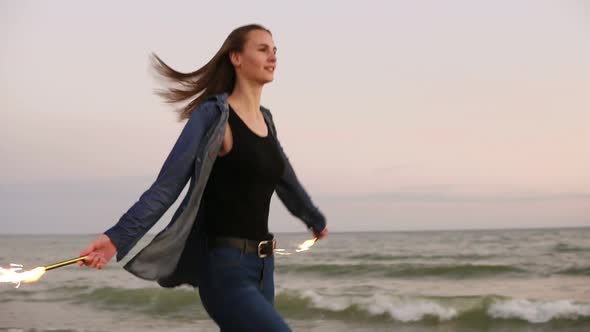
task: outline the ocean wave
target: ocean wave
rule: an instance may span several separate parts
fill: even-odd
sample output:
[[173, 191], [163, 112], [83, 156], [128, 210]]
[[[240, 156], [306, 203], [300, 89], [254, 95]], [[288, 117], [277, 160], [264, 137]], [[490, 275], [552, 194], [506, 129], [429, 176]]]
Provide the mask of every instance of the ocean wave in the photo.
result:
[[33, 302], [57, 302], [70, 299], [72, 294], [78, 294], [82, 291], [90, 289], [90, 286], [62, 286], [38, 290], [40, 289], [28, 289], [25, 287], [16, 288], [11, 284], [10, 286], [0, 292], [0, 302], [24, 301]]
[[350, 297], [322, 295], [309, 289], [305, 291], [284, 291], [278, 294], [276, 302], [280, 310], [291, 316], [317, 316], [344, 320], [351, 319], [357, 320], [361, 319], [373, 321], [392, 321], [404, 323], [420, 322], [427, 323], [453, 323], [460, 325], [489, 325], [497, 322], [514, 320], [534, 324], [547, 323], [553, 321], [574, 321], [578, 323], [590, 323], [590, 303], [579, 303], [569, 300], [548, 301], [506, 298], [499, 296], [444, 297], [402, 296], [377, 294], [367, 297]]
[[437, 265], [425, 264], [287, 264], [276, 266], [276, 273], [314, 273], [333, 277], [368, 276], [420, 278], [421, 277], [444, 277], [457, 279], [466, 278], [474, 278], [494, 276], [506, 274], [519, 274], [527, 271], [517, 267], [506, 265], [464, 264], [441, 264]]
[[355, 312], [364, 314], [365, 318], [376, 317], [387, 318], [387, 316], [397, 321], [406, 322], [413, 322], [428, 318], [433, 318], [441, 320], [449, 320], [457, 316], [458, 312], [455, 308], [450, 308], [436, 302], [417, 298], [394, 298], [379, 294], [369, 297], [364, 298], [360, 297], [330, 297], [322, 296], [312, 290], [307, 290], [297, 295], [285, 295], [285, 297], [293, 296], [305, 303], [305, 305], [337, 313], [344, 313], [348, 315]]
[[524, 320], [533, 323], [545, 323], [555, 319], [574, 319], [584, 318], [588, 319], [590, 316], [590, 305], [577, 304], [570, 300], [550, 301], [534, 301], [523, 299], [511, 299], [502, 301], [497, 303], [493, 303], [488, 309], [488, 314], [494, 318], [514, 318]]
[[572, 275], [581, 276], [590, 276], [590, 266], [576, 266], [565, 269], [564, 269], [558, 272], [558, 274]]
[[404, 260], [418, 257], [415, 255], [396, 255], [380, 254], [376, 254], [366, 253], [364, 254], [359, 254], [348, 256], [346, 256], [346, 258], [355, 259], [359, 259], [375, 261], [399, 260]]
[[178, 288], [177, 289], [147, 288], [127, 289], [108, 287], [102, 287], [75, 295], [73, 299], [73, 303], [89, 303], [105, 309], [116, 310], [129, 310], [151, 314], [190, 318], [197, 312], [203, 312], [197, 290]]
[[366, 253], [364, 254], [359, 254], [348, 256], [348, 258], [353, 259], [359, 259], [371, 261], [384, 261], [399, 260], [422, 259], [427, 259], [431, 260], [442, 259], [473, 260], [482, 259], [488, 259], [496, 256], [492, 255], [486, 255], [468, 254], [446, 255], [393, 255], [374, 253]]
[[585, 252], [590, 251], [590, 248], [574, 246], [574, 245], [563, 243], [557, 243], [552, 249], [552, 251], [557, 252]]
[[[581, 303], [569, 300], [561, 300], [549, 301], [512, 298], [492, 295], [470, 296], [448, 296], [394, 295], [377, 291], [369, 295], [333, 295], [311, 290], [276, 289], [275, 306], [281, 314], [290, 319], [331, 319], [343, 321], [385, 324], [397, 324], [416, 323], [430, 325], [435, 324], [450, 324], [454, 326], [488, 327], [497, 324], [550, 324], [554, 323], [563, 325], [574, 324], [590, 324], [590, 303]], [[208, 316], [202, 307], [197, 290], [186, 288], [169, 289], [157, 288], [143, 288], [133, 289], [106, 287], [93, 288], [75, 287], [61, 287], [49, 291], [63, 301], [80, 305], [91, 305], [104, 310], [125, 311], [182, 320], [207, 319]]]

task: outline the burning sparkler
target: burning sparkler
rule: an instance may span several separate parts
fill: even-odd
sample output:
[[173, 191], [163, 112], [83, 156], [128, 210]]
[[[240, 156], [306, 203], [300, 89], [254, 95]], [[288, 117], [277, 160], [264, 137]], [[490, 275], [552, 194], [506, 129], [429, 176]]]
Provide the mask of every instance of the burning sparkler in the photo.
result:
[[317, 240], [317, 237], [312, 238], [314, 239], [307, 240], [298, 246], [298, 249], [295, 250], [298, 252], [305, 251], [309, 249]]
[[[294, 251], [299, 252], [300, 252], [308, 250], [317, 240], [317, 237], [312, 238], [314, 239], [309, 239], [298, 245], [297, 249]], [[275, 249], [275, 254], [284, 255], [290, 255], [293, 254], [289, 252], [284, 249]]]
[[37, 267], [31, 270], [20, 272], [22, 269], [22, 264], [15, 264], [11, 263], [9, 269], [5, 269], [0, 266], [0, 282], [9, 282], [17, 284], [16, 289], [20, 286], [21, 282], [28, 283], [34, 282], [38, 280], [43, 276], [46, 271], [72, 264], [85, 259], [89, 256], [83, 256], [76, 258], [67, 260], [50, 265]]

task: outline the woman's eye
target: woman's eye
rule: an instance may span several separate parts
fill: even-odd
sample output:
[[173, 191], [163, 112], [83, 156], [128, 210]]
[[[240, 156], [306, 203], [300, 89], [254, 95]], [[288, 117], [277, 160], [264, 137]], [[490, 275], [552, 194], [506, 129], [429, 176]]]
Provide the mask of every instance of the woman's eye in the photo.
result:
[[[260, 53], [261, 52], [267, 53], [267, 50], [265, 49], [259, 49]], [[277, 52], [275, 51], [273, 53], [276, 57]]]

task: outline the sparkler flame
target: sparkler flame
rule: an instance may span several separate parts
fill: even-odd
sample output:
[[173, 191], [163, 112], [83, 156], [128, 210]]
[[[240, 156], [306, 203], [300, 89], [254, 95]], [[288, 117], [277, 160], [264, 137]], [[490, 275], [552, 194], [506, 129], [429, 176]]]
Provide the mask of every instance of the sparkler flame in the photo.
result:
[[314, 239], [307, 240], [300, 244], [296, 250], [298, 252], [309, 250], [309, 249], [317, 240], [317, 238], [312, 238]]
[[43, 267], [37, 267], [28, 271], [18, 272], [22, 270], [22, 265], [18, 264], [11, 264], [10, 269], [5, 269], [0, 266], [0, 282], [9, 282], [17, 284], [16, 288], [19, 288], [21, 282], [29, 283], [34, 282], [40, 279], [47, 270]]
[[[296, 252], [300, 252], [308, 250], [317, 241], [317, 237], [315, 237], [315, 238], [307, 240], [297, 246]], [[278, 248], [274, 250], [275, 254], [284, 255], [289, 255], [293, 254], [283, 249]]]
[[280, 248], [276, 248], [275, 250], [274, 248], [274, 253], [280, 255], [290, 255], [292, 254], [288, 252], [284, 249]]
[[53, 264], [50, 265], [37, 267], [31, 270], [27, 271], [20, 272], [23, 265], [11, 263], [9, 269], [5, 269], [0, 266], [0, 282], [9, 282], [17, 284], [16, 288], [19, 288], [21, 282], [29, 283], [34, 282], [40, 279], [46, 271], [68, 265], [75, 263], [78, 261], [88, 258], [88, 256], [83, 256]]

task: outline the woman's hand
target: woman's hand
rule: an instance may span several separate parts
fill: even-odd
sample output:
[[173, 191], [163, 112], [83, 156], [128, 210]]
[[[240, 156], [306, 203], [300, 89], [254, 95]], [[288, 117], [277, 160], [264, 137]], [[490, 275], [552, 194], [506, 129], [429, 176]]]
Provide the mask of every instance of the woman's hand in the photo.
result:
[[98, 238], [91, 242], [86, 249], [85, 249], [80, 253], [80, 257], [88, 255], [88, 257], [83, 261], [78, 261], [76, 265], [80, 266], [84, 265], [100, 269], [105, 266], [116, 253], [116, 249], [115, 245], [111, 242], [110, 238], [104, 234], [101, 234]]
[[314, 235], [317, 239], [318, 240], [322, 239], [323, 237], [327, 236], [328, 232], [328, 230], [326, 226], [321, 232], [313, 231]]

